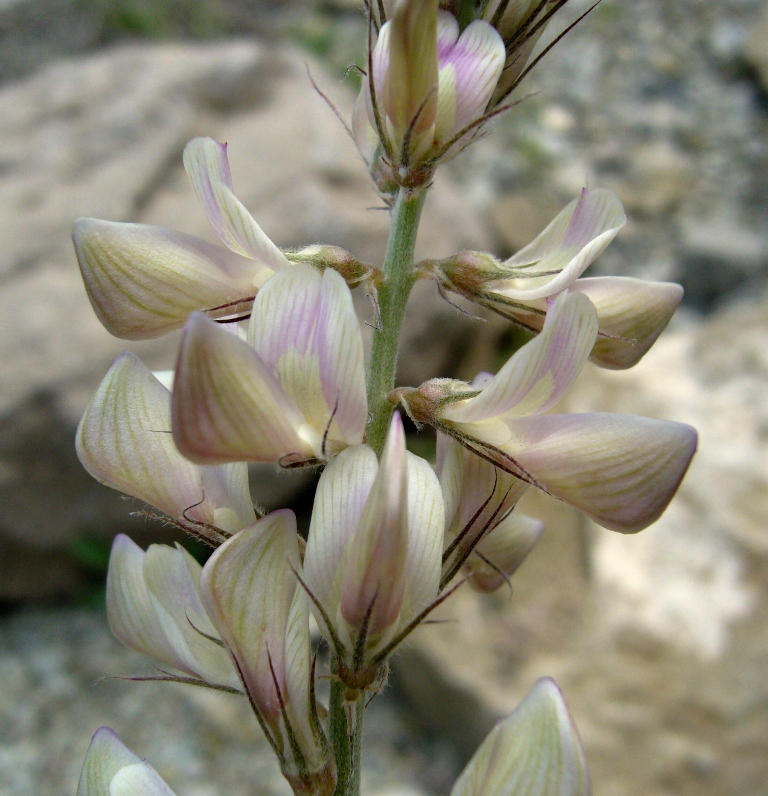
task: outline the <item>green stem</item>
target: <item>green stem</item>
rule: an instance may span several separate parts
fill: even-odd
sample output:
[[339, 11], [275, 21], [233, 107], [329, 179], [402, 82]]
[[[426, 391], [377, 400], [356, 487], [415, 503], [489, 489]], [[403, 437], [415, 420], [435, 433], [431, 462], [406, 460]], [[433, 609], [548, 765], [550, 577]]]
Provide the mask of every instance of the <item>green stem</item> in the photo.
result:
[[[362, 739], [363, 720], [366, 698], [366, 691], [361, 692], [355, 704], [355, 711], [352, 724], [349, 723], [347, 708], [344, 698], [346, 688], [336, 677], [332, 680], [329, 707], [331, 743], [332, 741], [337, 770], [337, 783], [334, 796], [360, 796]], [[334, 660], [331, 667], [334, 676], [338, 670]]]
[[400, 332], [409, 295], [415, 279], [413, 272], [414, 250], [421, 212], [426, 194], [426, 190], [412, 191], [400, 188], [392, 213], [391, 227], [383, 269], [386, 279], [378, 288], [378, 297], [381, 320], [381, 328], [374, 331], [368, 373], [368, 404], [372, 419], [367, 429], [367, 440], [379, 457], [383, 449], [390, 417], [394, 407], [388, 400], [388, 395], [394, 387]]

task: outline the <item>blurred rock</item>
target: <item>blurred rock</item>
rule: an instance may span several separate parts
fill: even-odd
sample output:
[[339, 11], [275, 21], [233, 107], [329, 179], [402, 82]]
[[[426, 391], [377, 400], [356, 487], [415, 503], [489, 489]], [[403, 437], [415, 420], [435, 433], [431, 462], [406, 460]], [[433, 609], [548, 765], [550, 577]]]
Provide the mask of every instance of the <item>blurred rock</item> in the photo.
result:
[[[321, 242], [341, 245], [367, 261], [381, 262], [389, 223], [357, 153], [340, 122], [311, 86], [304, 57], [290, 50], [271, 50], [253, 43], [239, 42], [211, 46], [177, 45], [123, 47], [84, 59], [54, 64], [33, 77], [0, 91], [0, 160], [0, 197], [5, 219], [0, 236], [0, 420], [9, 430], [0, 452], [0, 551], [13, 540], [14, 560], [24, 561], [23, 549], [65, 550], [75, 534], [107, 538], [119, 531], [146, 531], [146, 521], [128, 518], [128, 505], [114, 492], [101, 487], [83, 473], [72, 451], [75, 424], [114, 356], [130, 347], [155, 369], [174, 367], [177, 334], [136, 345], [112, 338], [97, 321], [84, 292], [69, 238], [72, 222], [78, 215], [162, 224], [214, 240], [181, 166], [182, 147], [193, 135], [204, 134], [227, 140], [238, 194], [278, 244], [292, 246]], [[404, 355], [400, 378], [411, 384], [452, 371], [472, 349], [473, 333], [480, 325], [440, 300], [431, 284], [418, 284], [406, 323], [404, 350], [420, 357]], [[456, 187], [444, 174], [430, 198], [419, 240], [419, 256], [445, 256], [460, 248], [486, 248], [485, 232]], [[254, 474], [254, 498], [268, 506], [294, 500], [311, 481], [297, 474], [265, 477]], [[19, 572], [12, 588], [0, 580], [0, 600], [51, 595], [51, 583]], [[313, 63], [311, 73], [347, 116], [350, 112], [353, 93]], [[362, 295], [356, 297], [365, 318], [373, 320], [369, 304]]]
[[730, 796], [767, 792], [768, 766], [768, 478], [768, 299], [736, 303], [702, 323], [683, 316], [634, 370], [622, 373], [587, 368], [562, 407], [564, 411], [618, 411], [687, 422], [699, 429], [700, 448], [673, 504], [658, 522], [637, 536], [625, 536], [600, 529], [544, 495], [526, 494], [523, 511], [549, 513], [543, 540], [513, 579], [513, 593], [482, 597], [464, 589], [441, 609], [440, 618], [456, 621], [420, 630], [395, 669], [422, 717], [435, 731], [460, 736], [471, 747], [490, 723], [513, 707], [537, 677], [550, 673], [560, 682], [583, 737], [593, 777], [595, 796]]
[[756, 69], [761, 79], [764, 88], [768, 90], [768, 4], [766, 4], [761, 17], [752, 29], [750, 34], [746, 42], [745, 53], [748, 60]]
[[[187, 686], [164, 683], [132, 683], [110, 678], [125, 675], [150, 675], [154, 672], [146, 658], [122, 647], [112, 636], [102, 612], [58, 611], [22, 614], [0, 622], [0, 737], [4, 738], [0, 758], [0, 792], [5, 796], [57, 796], [75, 793], [79, 772], [91, 737], [99, 726], [111, 726], [131, 749], [147, 759], [179, 794], [187, 796], [244, 796], [257, 793], [267, 796], [287, 796], [292, 792], [280, 773], [274, 755], [243, 698]], [[396, 705], [387, 698], [377, 701], [371, 710], [364, 757], [364, 791], [372, 796], [398, 793], [419, 796], [432, 786], [431, 778], [441, 775], [426, 759], [426, 753], [405, 730]], [[441, 763], [449, 778], [456, 775], [448, 759]]]

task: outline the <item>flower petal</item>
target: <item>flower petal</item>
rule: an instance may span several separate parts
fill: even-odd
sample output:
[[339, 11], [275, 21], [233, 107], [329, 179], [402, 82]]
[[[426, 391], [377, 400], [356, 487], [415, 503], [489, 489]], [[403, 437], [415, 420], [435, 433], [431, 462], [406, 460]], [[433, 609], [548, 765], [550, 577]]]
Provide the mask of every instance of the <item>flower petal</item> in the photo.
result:
[[562, 294], [558, 297], [548, 313], [542, 332], [513, 355], [489, 384], [482, 389], [479, 395], [462, 405], [448, 406], [443, 413], [443, 419], [452, 422], [473, 422], [503, 415], [514, 416], [542, 412], [553, 406], [564, 394], [578, 375], [594, 344], [598, 327], [596, 311], [586, 296]]
[[405, 576], [405, 593], [399, 624], [402, 628], [437, 598], [440, 580], [445, 520], [445, 509], [440, 484], [432, 468], [424, 459], [408, 452], [407, 461], [408, 549]]
[[627, 220], [619, 198], [609, 189], [584, 189], [579, 199], [571, 202], [535, 240], [503, 264], [511, 273], [510, 278], [494, 284], [493, 291], [511, 299], [528, 300], [552, 296], [568, 287], [579, 277], [616, 236]]
[[195, 669], [189, 666], [189, 656], [180, 652], [168, 636], [178, 636], [178, 629], [173, 627], [171, 619], [159, 617], [145, 583], [143, 566], [145, 555], [144, 551], [124, 535], [120, 534], [113, 540], [106, 585], [106, 602], [108, 619], [114, 635], [126, 646], [193, 676], [197, 676]]
[[683, 287], [673, 283], [645, 281], [626, 277], [583, 278], [573, 284], [572, 291], [586, 295], [596, 307], [601, 335], [597, 339], [590, 358], [600, 366], [613, 369], [622, 369], [632, 367], [643, 357], [667, 325], [683, 298]]
[[350, 291], [342, 277], [333, 270], [320, 271], [309, 265], [294, 265], [291, 269], [276, 275], [261, 290], [254, 305], [249, 328], [249, 342], [315, 431], [317, 458], [326, 458], [323, 443], [332, 451], [361, 443], [367, 418], [367, 407], [362, 338]]
[[254, 280], [259, 279], [259, 266], [226, 250], [185, 234], [150, 225], [111, 222], [81, 217], [74, 224], [73, 240], [84, 283], [91, 303], [99, 319], [111, 334], [124, 339], [138, 340], [156, 337], [181, 327], [191, 312], [229, 306], [228, 313], [236, 312], [239, 305], [248, 306], [256, 293]]
[[183, 548], [164, 545], [151, 545], [144, 556], [143, 567], [143, 577], [152, 603], [169, 640], [174, 647], [179, 658], [187, 663], [185, 670], [196, 674], [207, 682], [239, 688], [240, 682], [229, 656], [224, 649], [209, 638], [218, 636], [201, 602], [199, 591], [199, 581], [202, 568]]
[[567, 707], [557, 686], [551, 678], [543, 678], [537, 682], [523, 701], [507, 719], [497, 725], [486, 738], [454, 785], [450, 796], [589, 796], [591, 789], [585, 758], [578, 735]]
[[110, 796], [174, 796], [172, 791], [152, 767], [147, 763], [143, 761], [120, 769], [111, 782], [109, 792]]
[[207, 217], [222, 241], [233, 251], [276, 271], [289, 266], [289, 262], [279, 249], [265, 234], [234, 194], [225, 144], [221, 144], [208, 137], [198, 137], [190, 141], [185, 148], [183, 157], [185, 169]]
[[345, 558], [347, 548], [357, 529], [365, 504], [374, 482], [378, 469], [378, 463], [375, 453], [368, 445], [360, 445], [345, 450], [329, 462], [319, 480], [315, 495], [312, 515], [304, 559], [304, 579], [312, 593], [324, 607], [329, 616], [335, 618], [340, 600]]
[[252, 348], [200, 313], [195, 313], [188, 320], [180, 349], [172, 399], [172, 424], [176, 445], [183, 454], [194, 461], [208, 464], [238, 461], [277, 462], [290, 453], [306, 459], [313, 457], [313, 448], [300, 437], [306, 420]]
[[110, 796], [110, 784], [115, 775], [123, 768], [141, 762], [140, 758], [129, 750], [120, 740], [114, 731], [107, 727], [101, 727], [95, 733], [90, 744], [85, 758], [78, 785], [77, 796]]
[[217, 505], [213, 502], [214, 496], [203, 492], [201, 470], [180, 454], [170, 433], [170, 393], [151, 373], [134, 354], [127, 352], [117, 357], [85, 412], [76, 435], [77, 454], [86, 470], [98, 481], [139, 499], [184, 522], [195, 521], [214, 525], [216, 508], [229, 506], [234, 502], [223, 489], [214, 497], [222, 502]]
[[[454, 44], [441, 47], [439, 38], [440, 93], [438, 101], [438, 122], [436, 126], [436, 138], [444, 142], [482, 115], [492, 96], [504, 65], [506, 55], [503, 41], [495, 29], [485, 22], [477, 20], [468, 25]], [[453, 114], [446, 114], [445, 105], [453, 106]], [[448, 118], [453, 116], [449, 127]]]
[[544, 526], [541, 521], [515, 511], [476, 546], [476, 555], [472, 555], [466, 563], [471, 575], [470, 584], [477, 590], [483, 592], [491, 592], [502, 586], [506, 581], [520, 566], [531, 551], [540, 537]]
[[[629, 533], [641, 530], [659, 518], [674, 495], [696, 449], [697, 435], [694, 429], [684, 424], [629, 415], [593, 413], [583, 414], [533, 416], [507, 420], [511, 436], [501, 447], [549, 493], [575, 506], [605, 528]], [[480, 424], [475, 424], [475, 431], [481, 433]]]
[[367, 623], [368, 638], [376, 640], [397, 621], [403, 602], [405, 590], [405, 575], [409, 543], [408, 532], [408, 480], [404, 430], [399, 413], [394, 413], [392, 419], [376, 477], [363, 509], [358, 527], [350, 543], [342, 588], [340, 608], [342, 616], [356, 632]]
[[265, 721], [273, 726], [279, 726], [281, 710], [276, 684], [286, 699], [285, 660], [286, 629], [296, 586], [295, 572], [301, 569], [295, 518], [290, 510], [280, 510], [272, 513], [237, 534], [216, 550], [203, 569], [200, 582], [201, 598], [209, 616], [237, 662], [247, 689]]

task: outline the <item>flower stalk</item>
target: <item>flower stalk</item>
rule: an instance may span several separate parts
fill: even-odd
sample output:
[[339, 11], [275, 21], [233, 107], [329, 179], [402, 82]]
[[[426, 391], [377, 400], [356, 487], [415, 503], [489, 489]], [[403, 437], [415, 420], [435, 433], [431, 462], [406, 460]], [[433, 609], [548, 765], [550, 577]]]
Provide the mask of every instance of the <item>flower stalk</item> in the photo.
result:
[[399, 338], [408, 299], [416, 277], [413, 268], [415, 247], [419, 223], [426, 195], [426, 190], [411, 190], [400, 188], [393, 205], [390, 231], [383, 268], [385, 279], [378, 289], [378, 300], [380, 312], [380, 326], [374, 330], [367, 378], [368, 400], [370, 420], [367, 430], [367, 442], [380, 457], [383, 449], [390, 417], [394, 407], [387, 398], [395, 383]]

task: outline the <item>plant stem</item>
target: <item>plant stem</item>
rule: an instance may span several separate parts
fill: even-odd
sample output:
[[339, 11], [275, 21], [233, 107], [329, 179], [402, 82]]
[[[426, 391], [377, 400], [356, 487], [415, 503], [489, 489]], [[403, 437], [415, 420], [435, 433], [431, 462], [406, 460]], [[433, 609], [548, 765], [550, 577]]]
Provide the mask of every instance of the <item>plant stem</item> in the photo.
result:
[[[335, 677], [332, 681], [329, 706], [331, 739], [337, 768], [337, 784], [334, 796], [360, 796], [362, 737], [363, 721], [366, 699], [366, 691], [361, 692], [354, 706], [354, 715], [348, 715], [348, 703], [344, 701], [345, 686]], [[337, 668], [334, 661], [331, 668], [334, 675]]]
[[391, 226], [383, 269], [386, 279], [378, 288], [378, 296], [381, 321], [380, 329], [374, 331], [368, 374], [368, 403], [371, 414], [371, 421], [367, 429], [367, 441], [379, 457], [383, 449], [389, 421], [393, 408], [387, 397], [394, 387], [400, 332], [409, 295], [414, 282], [413, 265], [415, 244], [421, 212], [427, 190], [411, 191], [401, 187], [393, 209]]

